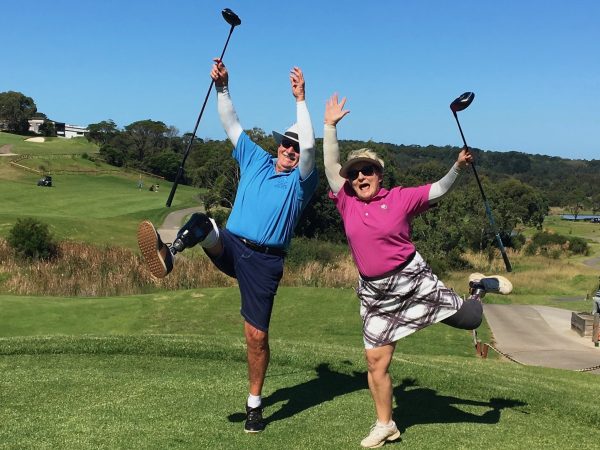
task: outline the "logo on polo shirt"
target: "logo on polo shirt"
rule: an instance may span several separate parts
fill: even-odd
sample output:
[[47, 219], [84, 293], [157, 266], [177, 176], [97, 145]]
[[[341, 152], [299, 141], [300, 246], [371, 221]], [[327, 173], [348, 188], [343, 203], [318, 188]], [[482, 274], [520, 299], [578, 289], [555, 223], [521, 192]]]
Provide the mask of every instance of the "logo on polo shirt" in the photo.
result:
[[387, 204], [381, 204], [381, 209], [386, 209], [388, 208]]

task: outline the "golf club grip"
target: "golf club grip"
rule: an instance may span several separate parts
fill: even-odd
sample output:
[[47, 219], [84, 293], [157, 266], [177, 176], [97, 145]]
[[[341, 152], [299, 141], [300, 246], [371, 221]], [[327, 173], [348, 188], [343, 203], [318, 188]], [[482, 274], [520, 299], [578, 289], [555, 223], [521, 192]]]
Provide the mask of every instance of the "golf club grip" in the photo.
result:
[[499, 235], [500, 234], [496, 234], [496, 237], [501, 253], [507, 272], [512, 272], [512, 266], [510, 262], [505, 248]]

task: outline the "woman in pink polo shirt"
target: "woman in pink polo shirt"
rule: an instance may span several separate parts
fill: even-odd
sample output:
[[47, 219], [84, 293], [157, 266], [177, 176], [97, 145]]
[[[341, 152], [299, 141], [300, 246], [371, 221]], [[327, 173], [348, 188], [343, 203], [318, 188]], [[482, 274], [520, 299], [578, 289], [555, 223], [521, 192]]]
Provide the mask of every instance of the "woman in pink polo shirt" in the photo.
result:
[[396, 341], [420, 329], [440, 321], [456, 328], [475, 329], [481, 324], [482, 316], [481, 298], [488, 292], [508, 294], [512, 289], [511, 283], [505, 277], [476, 274], [470, 275], [470, 297], [465, 301], [441, 282], [416, 250], [411, 238], [411, 220], [445, 196], [453, 187], [461, 172], [474, 158], [468, 148], [463, 148], [456, 162], [445, 176], [435, 183], [414, 187], [398, 186], [388, 190], [381, 186], [385, 162], [371, 149], [355, 150], [349, 154], [347, 162], [340, 164], [336, 125], [349, 111], [344, 110], [345, 98], [339, 101], [336, 93], [326, 103], [324, 138], [324, 153], [325, 171], [331, 191], [330, 196], [341, 215], [349, 245], [360, 275], [357, 292], [360, 302], [360, 312], [363, 322], [363, 337], [368, 368], [368, 383], [375, 405], [377, 420], [370, 433], [361, 443], [363, 447], [374, 448], [399, 438], [400, 432], [392, 419], [392, 382], [388, 371]]

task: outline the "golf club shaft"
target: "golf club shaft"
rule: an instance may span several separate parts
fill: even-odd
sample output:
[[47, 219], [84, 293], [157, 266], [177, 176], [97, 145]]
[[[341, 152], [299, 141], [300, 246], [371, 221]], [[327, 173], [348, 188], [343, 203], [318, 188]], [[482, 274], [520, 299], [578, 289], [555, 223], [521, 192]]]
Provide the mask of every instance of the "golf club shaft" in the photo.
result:
[[[166, 204], [167, 208], [171, 206], [179, 181], [183, 175], [184, 166], [196, 136], [196, 133], [204, 111], [215, 81], [211, 79], [209, 87], [194, 128], [191, 136], [186, 148], [168, 198]], [[222, 60], [228, 45], [231, 36], [235, 26], [232, 24], [225, 44], [219, 59], [220, 62]]]
[[[474, 162], [470, 162], [471, 166], [479, 189], [484, 203], [485, 210], [494, 233], [499, 248], [506, 267], [507, 272], [512, 272], [512, 266], [510, 262], [498, 230], [497, 229], [493, 215], [478, 175]], [[457, 114], [453, 111], [454, 116], [460, 132], [465, 148], [469, 148], [464, 135]]]

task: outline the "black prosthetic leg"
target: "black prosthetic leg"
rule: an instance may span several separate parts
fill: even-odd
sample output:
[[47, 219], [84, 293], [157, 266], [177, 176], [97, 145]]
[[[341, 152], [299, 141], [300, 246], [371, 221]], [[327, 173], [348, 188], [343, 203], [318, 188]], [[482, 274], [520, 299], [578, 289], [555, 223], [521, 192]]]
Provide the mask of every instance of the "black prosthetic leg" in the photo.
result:
[[172, 254], [173, 253], [181, 252], [186, 248], [192, 247], [205, 239], [208, 234], [213, 230], [213, 225], [206, 214], [200, 213], [194, 213], [185, 225], [178, 231], [177, 236], [171, 247]]

